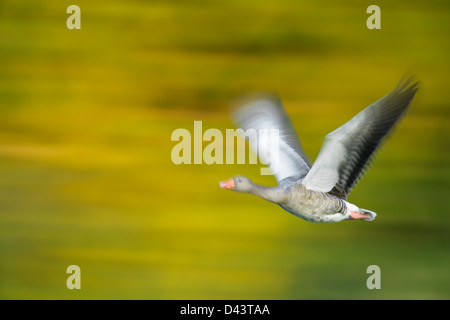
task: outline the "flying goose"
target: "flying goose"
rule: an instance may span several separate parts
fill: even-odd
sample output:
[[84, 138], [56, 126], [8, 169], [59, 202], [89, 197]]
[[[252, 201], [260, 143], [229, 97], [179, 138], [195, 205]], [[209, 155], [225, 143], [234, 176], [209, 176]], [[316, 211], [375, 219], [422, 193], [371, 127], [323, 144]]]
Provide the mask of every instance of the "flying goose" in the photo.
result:
[[[405, 112], [418, 89], [418, 84], [410, 78], [406, 80], [402, 79], [393, 91], [364, 109], [349, 121], [326, 136], [316, 160], [313, 165], [303, 150], [292, 124], [278, 96], [262, 96], [243, 103], [231, 114], [237, 127], [245, 131], [252, 129], [256, 134], [256, 139], [249, 139], [250, 148], [269, 166], [279, 185], [273, 187], [262, 186], [252, 182], [248, 177], [236, 176], [220, 183], [220, 187], [238, 192], [253, 194], [281, 206], [285, 210], [307, 221], [314, 222], [338, 222], [344, 220], [361, 220], [371, 221], [375, 219], [377, 213], [359, 207], [347, 201], [348, 196], [366, 169], [378, 147], [395, 124]], [[271, 146], [274, 140], [261, 132], [277, 129], [278, 157], [270, 157]]]

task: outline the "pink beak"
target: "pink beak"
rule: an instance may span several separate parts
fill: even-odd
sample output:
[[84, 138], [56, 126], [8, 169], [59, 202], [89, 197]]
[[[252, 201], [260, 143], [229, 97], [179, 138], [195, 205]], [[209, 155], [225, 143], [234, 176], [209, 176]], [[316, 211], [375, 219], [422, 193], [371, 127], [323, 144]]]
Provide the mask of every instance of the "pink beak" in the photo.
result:
[[219, 183], [220, 187], [225, 189], [234, 190], [235, 186], [233, 178], [231, 178], [225, 181], [222, 181]]

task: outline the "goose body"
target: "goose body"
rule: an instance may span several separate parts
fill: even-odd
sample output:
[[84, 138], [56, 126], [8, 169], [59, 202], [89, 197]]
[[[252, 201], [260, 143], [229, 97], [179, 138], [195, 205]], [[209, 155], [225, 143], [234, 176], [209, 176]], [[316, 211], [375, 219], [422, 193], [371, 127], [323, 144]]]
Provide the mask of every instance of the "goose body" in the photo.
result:
[[[364, 220], [371, 221], [376, 218], [376, 213], [359, 207], [347, 201], [348, 196], [366, 169], [382, 141], [405, 112], [418, 89], [418, 82], [411, 84], [411, 79], [399, 83], [394, 90], [359, 113], [349, 121], [326, 136], [316, 160], [313, 165], [303, 150], [291, 122], [278, 97], [274, 96], [262, 96], [241, 102], [232, 115], [236, 126], [244, 130], [253, 129], [257, 134], [257, 139], [249, 141], [251, 149], [268, 165], [278, 182], [278, 186], [268, 187], [255, 184], [245, 176], [237, 176], [219, 183], [222, 188], [244, 193], [250, 193], [277, 204], [287, 211], [307, 221], [314, 222], [338, 222], [344, 220]], [[277, 157], [269, 157], [271, 142], [261, 131], [274, 129], [278, 130]]]

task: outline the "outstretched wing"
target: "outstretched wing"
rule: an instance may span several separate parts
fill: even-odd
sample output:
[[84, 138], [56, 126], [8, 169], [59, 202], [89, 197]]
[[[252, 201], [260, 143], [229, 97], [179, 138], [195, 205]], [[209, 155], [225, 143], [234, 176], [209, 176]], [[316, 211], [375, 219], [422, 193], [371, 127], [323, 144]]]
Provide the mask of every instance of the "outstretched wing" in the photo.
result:
[[346, 199], [357, 182], [367, 167], [374, 153], [384, 138], [406, 110], [418, 89], [418, 82], [411, 84], [411, 78], [405, 81], [401, 81], [394, 90], [359, 113], [353, 118], [342, 126], [327, 135], [317, 158], [311, 169], [302, 182], [306, 188], [313, 190], [332, 193], [342, 198]]
[[[236, 126], [244, 131], [246, 137], [250, 136], [249, 131], [251, 131], [255, 134], [254, 139], [250, 138], [249, 143], [252, 150], [256, 153], [263, 163], [267, 164], [279, 184], [284, 184], [301, 179], [307, 174], [311, 167], [311, 163], [302, 148], [292, 124], [278, 96], [274, 95], [265, 94], [257, 97], [248, 98], [239, 102], [238, 107], [233, 110], [232, 114], [232, 118]], [[277, 150], [271, 149], [275, 146], [278, 145]], [[274, 131], [278, 135], [273, 135]]]

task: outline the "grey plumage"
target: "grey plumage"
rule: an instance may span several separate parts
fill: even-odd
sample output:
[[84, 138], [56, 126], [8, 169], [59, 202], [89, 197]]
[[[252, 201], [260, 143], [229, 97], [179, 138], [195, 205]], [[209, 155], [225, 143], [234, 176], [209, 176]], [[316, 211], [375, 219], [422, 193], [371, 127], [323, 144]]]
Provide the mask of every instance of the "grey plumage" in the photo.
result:
[[[340, 221], [346, 219], [361, 219], [372, 220], [377, 216], [374, 212], [360, 208], [346, 201], [348, 196], [365, 171], [379, 146], [407, 109], [418, 89], [418, 83], [409, 78], [400, 82], [393, 91], [364, 109], [349, 121], [326, 136], [316, 161], [312, 165], [303, 149], [290, 120], [279, 98], [273, 95], [257, 96], [243, 102], [231, 114], [236, 125], [244, 130], [254, 129], [257, 133], [257, 139], [249, 141], [250, 146], [265, 163], [270, 161], [269, 165], [278, 183], [278, 187], [263, 187], [241, 177], [220, 184], [225, 188], [241, 192], [251, 193], [278, 204], [286, 210], [308, 221], [325, 222]], [[279, 158], [267, 156], [269, 140], [260, 135], [261, 129], [279, 129]]]
[[[255, 153], [267, 163], [279, 184], [283, 184], [284, 179], [298, 180], [303, 178], [309, 171], [311, 167], [311, 162], [306, 154], [303, 150], [299, 139], [287, 113], [284, 108], [280, 99], [276, 94], [263, 94], [250, 97], [235, 103], [240, 106], [235, 108], [232, 113], [232, 119], [236, 126], [246, 131], [250, 129], [254, 129], [257, 135], [255, 140], [249, 140], [250, 146]], [[279, 131], [279, 158], [280, 162], [274, 163], [279, 159], [268, 159], [267, 156], [270, 152], [268, 149], [271, 145], [266, 143], [266, 138], [262, 133], [264, 129], [270, 132], [271, 128]]]
[[418, 82], [409, 86], [411, 78], [404, 82], [400, 82], [394, 90], [359, 113], [347, 123], [327, 135], [315, 163], [302, 182], [307, 188], [312, 190], [332, 193], [342, 198], [346, 199], [364, 172], [378, 147], [388, 133], [406, 110], [418, 89]]

